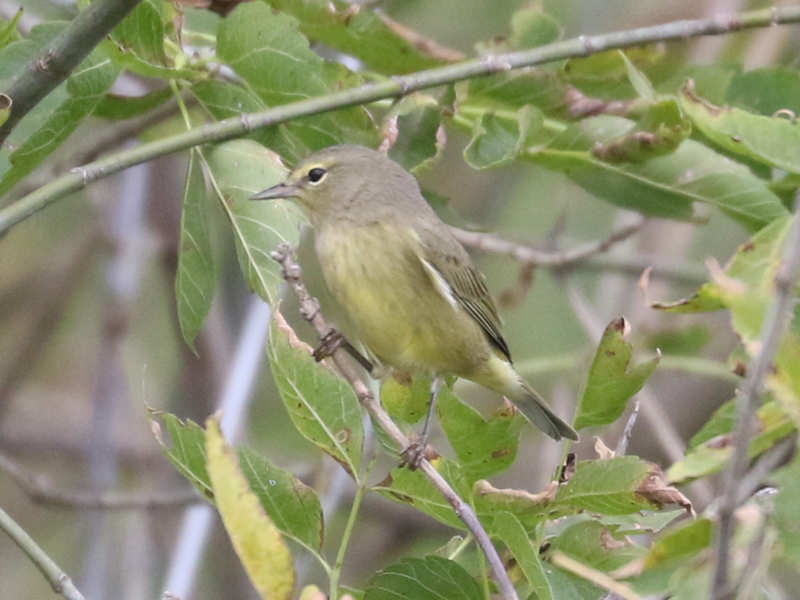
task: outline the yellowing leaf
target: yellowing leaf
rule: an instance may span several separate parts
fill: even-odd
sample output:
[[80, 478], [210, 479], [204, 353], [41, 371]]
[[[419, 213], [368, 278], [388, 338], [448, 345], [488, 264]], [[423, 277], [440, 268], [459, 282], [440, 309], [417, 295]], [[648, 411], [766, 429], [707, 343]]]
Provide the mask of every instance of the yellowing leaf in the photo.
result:
[[264, 600], [287, 600], [291, 597], [294, 585], [294, 567], [292, 557], [287, 546], [273, 522], [266, 514], [239, 468], [235, 452], [225, 442], [216, 419], [212, 417], [206, 421], [206, 435], [207, 467], [214, 490], [217, 507], [234, 548], [257, 591]]

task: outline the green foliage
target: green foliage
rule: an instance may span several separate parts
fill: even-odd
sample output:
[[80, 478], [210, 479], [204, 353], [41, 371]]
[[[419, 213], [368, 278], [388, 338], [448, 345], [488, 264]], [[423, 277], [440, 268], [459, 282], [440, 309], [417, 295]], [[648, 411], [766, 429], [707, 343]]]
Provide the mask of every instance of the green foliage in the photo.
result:
[[180, 328], [186, 343], [195, 351], [194, 341], [211, 306], [217, 275], [212, 252], [208, 221], [208, 213], [209, 203], [202, 171], [200, 155], [198, 150], [193, 150], [190, 154], [182, 205], [181, 226], [181, 238], [178, 254], [178, 263], [175, 285], [176, 303]]
[[310, 40], [320, 41], [335, 49], [358, 58], [370, 69], [387, 74], [400, 74], [434, 67], [442, 62], [400, 35], [400, 25], [388, 21], [379, 14], [339, 0], [267, 0], [275, 9], [298, 18], [299, 28]]
[[280, 314], [276, 312], [269, 337], [269, 354], [270, 366], [282, 399], [296, 427], [301, 434], [340, 463], [353, 477], [357, 478], [362, 457], [364, 435], [360, 405], [349, 385], [327, 366], [314, 361], [307, 346], [299, 340]]
[[639, 391], [658, 365], [660, 354], [646, 362], [631, 367], [632, 347], [625, 339], [627, 324], [624, 318], [619, 318], [608, 325], [599, 344], [578, 409], [574, 425], [576, 429], [610, 424], [622, 415], [629, 399]]
[[[85, 118], [91, 115], [117, 77], [119, 69], [99, 51], [95, 50], [75, 69], [63, 84], [50, 94], [47, 102], [41, 103], [23, 118], [9, 138], [9, 142], [0, 153], [0, 196], [11, 189], [17, 182], [30, 173], [65, 141]], [[21, 61], [30, 59], [62, 30], [64, 23], [46, 23], [34, 27], [29, 38], [12, 42], [0, 51], [0, 79], [4, 84], [15, 74], [14, 70]]]
[[399, 598], [422, 600], [437, 600], [444, 598], [455, 600], [479, 600], [484, 597], [478, 585], [465, 569], [455, 562], [436, 556], [429, 556], [423, 559], [407, 558], [381, 571], [371, 580], [365, 593], [364, 600], [395, 600]]
[[[291, 201], [253, 202], [249, 196], [284, 180], [289, 166], [316, 149], [343, 142], [388, 148], [389, 156], [415, 174], [431, 174], [435, 188], [441, 173], [433, 169], [459, 156], [475, 170], [528, 165], [603, 202], [611, 222], [615, 206], [647, 216], [699, 224], [716, 210], [752, 233], [723, 268], [709, 261], [710, 278], [689, 299], [652, 305], [666, 313], [648, 346], [691, 355], [707, 345], [720, 352], [716, 331], [706, 321], [680, 322], [672, 314], [725, 310], [740, 342], [731, 359], [756, 357], [792, 220], [787, 209], [800, 186], [800, 133], [793, 117], [800, 111], [800, 76], [796, 67], [772, 67], [745, 72], [739, 64], [686, 65], [680, 51], [653, 46], [596, 53], [539, 67], [505, 71], [501, 62], [489, 76], [283, 122], [248, 132], [245, 138], [190, 150], [181, 208], [175, 299], [180, 332], [191, 349], [211, 307], [226, 253], [220, 243], [231, 239], [245, 283], [274, 309], [267, 356], [276, 387], [296, 433], [339, 463], [360, 486], [463, 533], [466, 525], [422, 471], [391, 465], [374, 478], [362, 408], [353, 390], [327, 362], [317, 362], [291, 325], [295, 308], [281, 309], [283, 278], [270, 254], [281, 241], [296, 246], [305, 220]], [[192, 114], [156, 127], [156, 138], [179, 122], [181, 130], [332, 93], [458, 60], [459, 53], [421, 37], [376, 9], [335, 0], [271, 0], [234, 5], [227, 16], [157, 0], [143, 0], [72, 73], [19, 123], [0, 152], [0, 195], [15, 186], [73, 138], [91, 138], [92, 128], [116, 126], [113, 121], [153, 115], [180, 90]], [[431, 463], [475, 512], [495, 543], [512, 555], [518, 592], [543, 600], [598, 600], [608, 593], [596, 581], [554, 566], [555, 552], [627, 584], [644, 596], [708, 597], [715, 518], [713, 511], [667, 528], [684, 510], [656, 510], [678, 498], [678, 491], [660, 484], [658, 467], [633, 455], [553, 464], [538, 461], [529, 468], [559, 476], [540, 491], [495, 487], [491, 480], [514, 465], [522, 440], [532, 436], [526, 422], [508, 403], [486, 417], [446, 388], [440, 394], [436, 415], [447, 440]], [[169, 413], [152, 417], [157, 438], [167, 459], [207, 500], [215, 502], [239, 556], [261, 595], [289, 597], [293, 589], [292, 559], [284, 539], [319, 561], [335, 589], [341, 567], [323, 557], [326, 526], [317, 492], [251, 449], [230, 450], [213, 420], [206, 429]], [[447, 549], [447, 557], [403, 558], [372, 576], [358, 597], [367, 600], [484, 599], [490, 584], [468, 538]], [[575, 428], [612, 426], [655, 370], [659, 357], [636, 363], [623, 318], [610, 323], [594, 355], [576, 413]], [[800, 411], [800, 311], [775, 358], [748, 452], [753, 460], [796, 432]], [[684, 483], [720, 472], [728, 463], [737, 411], [733, 400], [722, 405], [690, 440], [684, 457], [665, 465], [670, 483]], [[798, 460], [767, 478], [779, 487], [774, 515], [765, 525], [765, 561], [781, 559], [780, 568], [796, 570], [800, 557], [797, 526]], [[478, 55], [542, 46], [560, 39], [565, 27], [534, 2], [515, 10], [504, 33], [475, 45]], [[21, 36], [18, 15], [0, 24], [0, 82], [7, 85], [67, 23], [47, 20]], [[426, 415], [431, 378], [417, 373], [409, 385], [389, 376], [381, 383], [381, 403], [407, 433]], [[531, 222], [544, 228], [563, 207], [548, 196], [530, 199]], [[135, 97], [110, 92], [120, 73], [134, 74], [150, 91]], [[516, 202], [511, 194], [491, 194], [472, 211], [481, 218], [498, 217], [495, 207]], [[736, 226], [713, 214], [711, 229], [729, 234]], [[213, 236], [221, 215], [232, 236]], [[341, 535], [342, 560], [346, 549], [350, 530]], [[699, 243], [693, 256], [712, 252]], [[670, 265], [679, 257], [657, 256]], [[379, 443], [390, 439], [377, 427]]]

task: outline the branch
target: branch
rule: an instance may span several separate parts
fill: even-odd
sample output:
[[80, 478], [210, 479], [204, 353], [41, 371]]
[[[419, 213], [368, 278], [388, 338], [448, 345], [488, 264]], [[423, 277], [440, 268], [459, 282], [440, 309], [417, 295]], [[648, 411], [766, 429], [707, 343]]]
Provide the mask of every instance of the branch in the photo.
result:
[[18, 122], [50, 92], [69, 76], [72, 72], [104, 37], [137, 5], [140, 0], [100, 0], [91, 4], [87, 9], [83, 11], [27, 65], [18, 73], [3, 92], [12, 100], [10, 117], [0, 128], [0, 144], [4, 141]]
[[469, 231], [452, 227], [451, 231], [454, 235], [463, 245], [488, 252], [506, 255], [526, 265], [539, 266], [554, 268], [565, 268], [587, 259], [597, 254], [604, 252], [617, 243], [627, 239], [639, 231], [645, 223], [645, 219], [641, 218], [632, 223], [617, 230], [603, 240], [588, 243], [569, 250], [551, 251], [543, 251], [527, 245], [515, 243], [493, 234]]
[[255, 113], [247, 113], [118, 153], [74, 169], [0, 211], [0, 235], [19, 222], [58, 199], [83, 188], [89, 183], [145, 161], [202, 144], [235, 138], [259, 128], [277, 124], [296, 118], [393, 97], [399, 97], [411, 92], [517, 68], [536, 65], [574, 57], [584, 57], [602, 51], [629, 47], [661, 41], [682, 40], [703, 35], [719, 35], [745, 29], [800, 22], [800, 6], [784, 6], [746, 12], [715, 18], [676, 21], [659, 25], [590, 36], [585, 35], [523, 51], [482, 57], [364, 85], [323, 96], [304, 100]]
[[43, 504], [73, 509], [101, 509], [110, 510], [133, 509], [152, 509], [166, 507], [179, 507], [202, 501], [196, 492], [190, 489], [173, 492], [152, 494], [135, 494], [107, 492], [97, 494], [59, 490], [39, 477], [29, 472], [20, 465], [6, 456], [0, 454], [0, 469], [9, 475], [26, 495], [33, 501]]
[[[504, 599], [509, 600], [517, 600], [518, 597], [499, 556], [488, 535], [480, 523], [473, 509], [461, 499], [449, 484], [425, 457], [419, 463], [418, 467], [451, 505], [456, 513], [476, 539], [491, 566]], [[332, 355], [333, 362], [341, 374], [354, 390], [360, 402], [390, 438], [396, 442], [401, 449], [409, 446], [409, 440], [391, 419], [377, 400], [348, 359], [346, 351], [340, 347]], [[281, 265], [283, 277], [293, 289], [298, 299], [300, 313], [316, 330], [321, 338], [332, 330], [321, 314], [319, 302], [309, 294], [301, 280], [301, 269], [291, 255], [291, 247], [282, 243], [270, 256]]]
[[789, 324], [794, 305], [794, 293], [800, 270], [800, 192], [795, 201], [795, 215], [785, 244], [783, 256], [774, 278], [775, 298], [767, 310], [761, 330], [761, 348], [748, 369], [748, 376], [738, 397], [738, 418], [732, 439], [733, 455], [724, 476], [723, 489], [719, 510], [719, 526], [716, 551], [717, 558], [712, 585], [712, 600], [726, 600], [734, 597], [735, 593], [729, 583], [729, 553], [734, 529], [733, 514], [741, 497], [740, 490], [747, 466], [753, 419], [759, 404], [762, 389], [783, 335]]
[[83, 596], [73, 583], [71, 579], [17, 523], [0, 507], [0, 527], [30, 559], [40, 571], [50, 584], [53, 590], [68, 600], [85, 600]]

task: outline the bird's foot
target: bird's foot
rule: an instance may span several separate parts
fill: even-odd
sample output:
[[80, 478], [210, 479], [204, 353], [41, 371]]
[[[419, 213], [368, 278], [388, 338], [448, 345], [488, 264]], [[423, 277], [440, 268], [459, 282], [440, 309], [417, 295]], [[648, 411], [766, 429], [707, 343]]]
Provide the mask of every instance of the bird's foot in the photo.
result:
[[427, 439], [420, 438], [412, 439], [407, 447], [401, 453], [401, 467], [407, 466], [412, 471], [416, 470], [423, 459], [432, 460], [438, 456], [434, 449], [427, 445]]
[[331, 328], [321, 339], [319, 344], [311, 354], [318, 363], [323, 359], [333, 355], [339, 348], [346, 350], [368, 373], [372, 374], [374, 370], [373, 364], [358, 351], [344, 336], [335, 329]]
[[343, 335], [334, 329], [330, 329], [321, 339], [319, 345], [314, 350], [312, 355], [317, 362], [318, 362], [330, 356], [340, 347], [346, 342], [346, 340]]

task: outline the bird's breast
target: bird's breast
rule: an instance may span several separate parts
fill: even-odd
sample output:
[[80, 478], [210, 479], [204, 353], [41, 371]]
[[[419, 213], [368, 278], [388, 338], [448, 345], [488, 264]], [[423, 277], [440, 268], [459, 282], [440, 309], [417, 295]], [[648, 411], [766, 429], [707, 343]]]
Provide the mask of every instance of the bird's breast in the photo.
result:
[[377, 357], [387, 364], [402, 369], [458, 373], [471, 369], [479, 354], [488, 353], [485, 337], [471, 318], [435, 286], [422, 263], [420, 239], [412, 228], [381, 223], [328, 227], [317, 232], [316, 249], [325, 280], [331, 292], [348, 313], [360, 339]]

